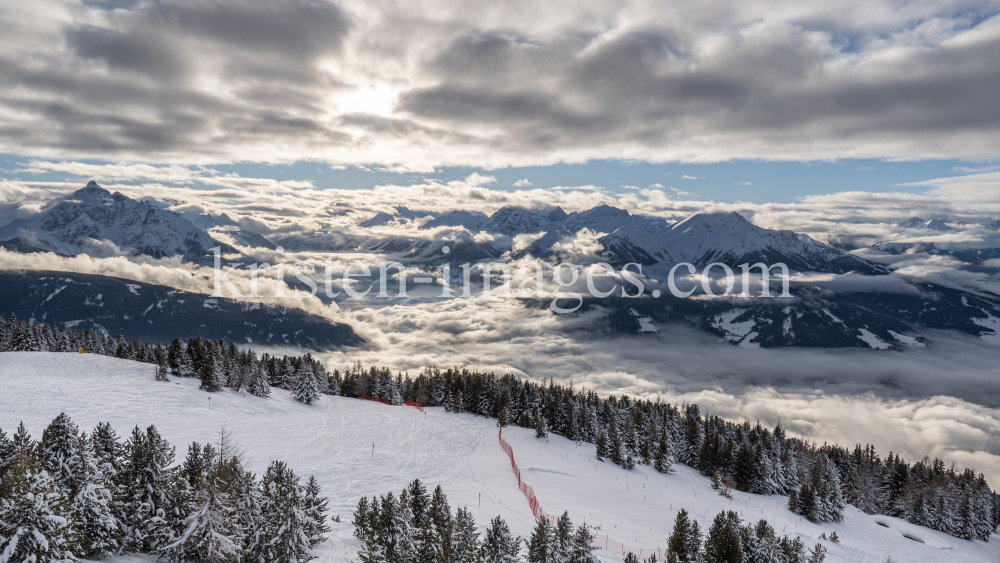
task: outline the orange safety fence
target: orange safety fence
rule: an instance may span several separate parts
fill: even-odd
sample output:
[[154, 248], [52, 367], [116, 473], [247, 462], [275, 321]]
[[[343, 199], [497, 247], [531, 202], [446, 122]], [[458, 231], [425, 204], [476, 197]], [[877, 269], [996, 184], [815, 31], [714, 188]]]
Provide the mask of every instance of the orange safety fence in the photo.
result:
[[[557, 523], [557, 518], [545, 512], [542, 508], [536, 496], [532, 487], [523, 482], [520, 470], [515, 460], [513, 450], [509, 443], [504, 440], [501, 429], [498, 434], [500, 445], [510, 458], [512, 469], [518, 482], [518, 487], [527, 499], [533, 515], [537, 519], [545, 518], [553, 525]], [[600, 534], [595, 536], [592, 545], [597, 548], [624, 555], [631, 552], [637, 555], [640, 560], [655, 553], [657, 561], [666, 561], [665, 550], [658, 548], [649, 549], [645, 548], [636, 549], [619, 542], [613, 540], [607, 535]]]

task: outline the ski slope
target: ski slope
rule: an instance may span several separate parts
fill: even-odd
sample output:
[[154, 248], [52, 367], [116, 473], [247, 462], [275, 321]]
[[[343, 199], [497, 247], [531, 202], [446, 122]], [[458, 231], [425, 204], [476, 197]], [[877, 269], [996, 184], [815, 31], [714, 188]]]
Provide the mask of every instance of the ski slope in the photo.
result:
[[[495, 420], [428, 407], [425, 414], [412, 407], [395, 407], [347, 398], [323, 396], [315, 406], [294, 402], [285, 391], [275, 389], [268, 400], [228, 391], [210, 395], [197, 389], [198, 380], [173, 378], [169, 383], [154, 381], [152, 365], [94, 355], [22, 352], [0, 354], [0, 426], [10, 434], [22, 419], [36, 440], [51, 419], [65, 411], [87, 432], [101, 421], [109, 421], [124, 440], [133, 426], [154, 424], [177, 449], [179, 464], [190, 441], [214, 441], [220, 428], [229, 429], [245, 448], [249, 465], [259, 476], [273, 458], [285, 461], [301, 476], [316, 475], [330, 499], [330, 515], [341, 515], [327, 541], [317, 549], [318, 561], [344, 563], [355, 559], [358, 545], [352, 534], [351, 513], [361, 495], [397, 493], [414, 478], [420, 478], [430, 488], [442, 484], [453, 509], [467, 505], [482, 528], [497, 514], [504, 518], [515, 533], [527, 538], [535, 521], [497, 438]], [[882, 562], [890, 553], [897, 562], [1000, 562], [1000, 537], [990, 543], [965, 541], [889, 517], [866, 515], [848, 506], [843, 523], [814, 525], [785, 509], [787, 497], [751, 495], [734, 491], [732, 500], [719, 496], [702, 475], [679, 464], [674, 474], [662, 475], [643, 465], [631, 471], [593, 460], [594, 445], [574, 443], [555, 435], [539, 441], [530, 429], [505, 428], [504, 437], [512, 446], [524, 480], [533, 487], [545, 512], [557, 515], [568, 509], [572, 520], [601, 526], [601, 533], [635, 548], [665, 547], [677, 511], [685, 507], [706, 531], [718, 511], [739, 510], [745, 522], [766, 518], [780, 534], [798, 534], [810, 548], [822, 533], [838, 532], [842, 543], [823, 542], [830, 562]], [[621, 562], [622, 556], [599, 550], [603, 562]], [[904, 533], [922, 539], [924, 544], [904, 537]]]

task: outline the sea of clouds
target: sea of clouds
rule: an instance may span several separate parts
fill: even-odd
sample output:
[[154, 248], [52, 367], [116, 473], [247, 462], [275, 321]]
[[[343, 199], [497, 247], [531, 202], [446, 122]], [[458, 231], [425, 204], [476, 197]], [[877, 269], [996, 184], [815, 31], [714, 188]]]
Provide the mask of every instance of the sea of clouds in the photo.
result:
[[[418, 291], [408, 299], [366, 299], [335, 302], [285, 288], [285, 297], [275, 297], [276, 281], [269, 271], [260, 276], [260, 301], [292, 306], [352, 324], [369, 346], [323, 353], [331, 368], [345, 367], [357, 360], [415, 374], [425, 367], [465, 367], [583, 386], [604, 393], [620, 393], [674, 402], [696, 401], [709, 413], [782, 425], [794, 434], [821, 442], [874, 443], [882, 453], [894, 451], [913, 461], [926, 454], [985, 471], [995, 484], [1000, 482], [1000, 389], [997, 383], [997, 346], [954, 332], [931, 333], [926, 347], [896, 351], [804, 349], [747, 349], [724, 344], [715, 337], [681, 325], [660, 326], [656, 334], [612, 337], [602, 331], [606, 313], [598, 306], [574, 315], [555, 315], [543, 307], [529, 307], [519, 300], [489, 297], [443, 300]], [[472, 234], [453, 228], [419, 230], [420, 221], [363, 229], [356, 225], [376, 213], [402, 204], [416, 210], [464, 209], [491, 213], [503, 205], [560, 206], [571, 212], [606, 202], [640, 214], [679, 219], [698, 211], [737, 210], [762, 227], [792, 229], [825, 240], [849, 240], [857, 243], [924, 238], [941, 242], [994, 245], [997, 232], [982, 226], [1000, 214], [1000, 202], [969, 202], [943, 193], [927, 195], [849, 193], [811, 197], [795, 203], [760, 205], [675, 201], [656, 188], [611, 192], [595, 187], [507, 192], [490, 189], [491, 177], [474, 173], [463, 181], [380, 187], [370, 190], [317, 190], [308, 183], [228, 176], [187, 168], [35, 162], [31, 165], [91, 175], [131, 197], [159, 198], [178, 210], [228, 214], [241, 225], [275, 240], [295, 235], [331, 246], [336, 252], [277, 252], [260, 249], [241, 249], [258, 262], [327, 261], [340, 273], [349, 261], [384, 262], [384, 256], [366, 251], [345, 251], [345, 246], [365, 248], [398, 236], [459, 240]], [[23, 255], [0, 250], [0, 267], [7, 269], [46, 269], [109, 275], [209, 294], [213, 287], [213, 269], [170, 259], [154, 259], [111, 248], [110, 255], [65, 257], [50, 253]], [[996, 279], [987, 273], [971, 271], [948, 257], [921, 255], [889, 256], [862, 249], [859, 253], [895, 267], [891, 276], [812, 276], [802, 280], [836, 291], [913, 291], [913, 281], [928, 281], [979, 292], [1000, 293]], [[36, 213], [48, 203], [79, 188], [81, 183], [0, 182], [0, 222]], [[970, 225], [949, 234], [907, 232], [894, 225], [912, 216], [947, 216]], [[561, 242], [567, 256], [595, 259], [594, 232]], [[242, 293], [249, 293], [249, 271], [235, 270], [228, 276]]]

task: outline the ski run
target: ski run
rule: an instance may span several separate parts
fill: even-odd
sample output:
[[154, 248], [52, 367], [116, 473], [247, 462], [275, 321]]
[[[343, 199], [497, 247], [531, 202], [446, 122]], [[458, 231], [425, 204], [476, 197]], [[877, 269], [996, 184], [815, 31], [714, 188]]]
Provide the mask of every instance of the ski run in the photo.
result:
[[[426, 410], [324, 395], [312, 406], [294, 401], [288, 392], [276, 388], [267, 399], [228, 390], [210, 394], [199, 390], [196, 378], [170, 378], [169, 383], [154, 380], [154, 365], [89, 354], [33, 352], [0, 352], [0, 428], [12, 432], [21, 420], [36, 439], [53, 418], [64, 412], [88, 433], [99, 422], [110, 422], [120, 435], [153, 424], [178, 451], [177, 464], [190, 441], [213, 442], [225, 427], [245, 448], [249, 468], [260, 476], [272, 460], [284, 461], [305, 479], [314, 474], [329, 499], [330, 516], [340, 516], [325, 542], [316, 547], [317, 562], [356, 562], [360, 542], [353, 537], [352, 514], [360, 497], [398, 492], [417, 477], [430, 489], [441, 484], [453, 508], [468, 507], [482, 532], [493, 517], [500, 515], [516, 534], [528, 539], [536, 521], [498, 438], [496, 420], [432, 408]], [[678, 511], [685, 508], [705, 532], [718, 512], [736, 510], [745, 524], [765, 518], [779, 535], [799, 536], [808, 548], [819, 542], [827, 549], [826, 562], [879, 562], [890, 556], [896, 562], [992, 562], [1000, 560], [1000, 539], [989, 542], [963, 540], [891, 517], [867, 515], [850, 505], [845, 509], [843, 522], [814, 524], [788, 510], [788, 497], [754, 495], [733, 490], [731, 499], [719, 495], [699, 472], [677, 463], [670, 475], [641, 464], [629, 472], [609, 462], [596, 462], [594, 444], [578, 444], [557, 435], [538, 440], [531, 429], [510, 426], [502, 434], [512, 448], [524, 482], [531, 486], [544, 512], [557, 516], [567, 510], [573, 521], [599, 527], [600, 541], [621, 542], [635, 551], [665, 548]], [[622, 562], [623, 554], [599, 549], [601, 562]], [[819, 539], [836, 531], [839, 543]], [[124, 556], [113, 559], [123, 563], [139, 558]]]

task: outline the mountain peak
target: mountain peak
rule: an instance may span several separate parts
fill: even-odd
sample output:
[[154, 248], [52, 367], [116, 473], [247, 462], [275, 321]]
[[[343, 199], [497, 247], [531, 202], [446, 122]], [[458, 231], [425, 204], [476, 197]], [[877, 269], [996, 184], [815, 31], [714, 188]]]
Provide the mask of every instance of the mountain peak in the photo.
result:
[[91, 197], [95, 196], [102, 197], [111, 196], [110, 192], [99, 185], [94, 181], [92, 180], [87, 183], [85, 187], [78, 190], [73, 193], [73, 196], [80, 198]]
[[740, 214], [734, 211], [718, 211], [714, 212], [697, 213], [675, 224], [673, 227], [682, 230], [695, 225], [711, 227], [723, 225], [744, 225], [753, 226], [752, 223]]
[[927, 220], [915, 216], [900, 223], [899, 226], [903, 228], [922, 229], [942, 231], [952, 231], [954, 229], [946, 224], [944, 219], [938, 218], [934, 218]]
[[955, 230], [949, 226], [941, 219], [933, 219], [924, 224], [924, 228], [931, 230], [946, 231], [950, 231]]

